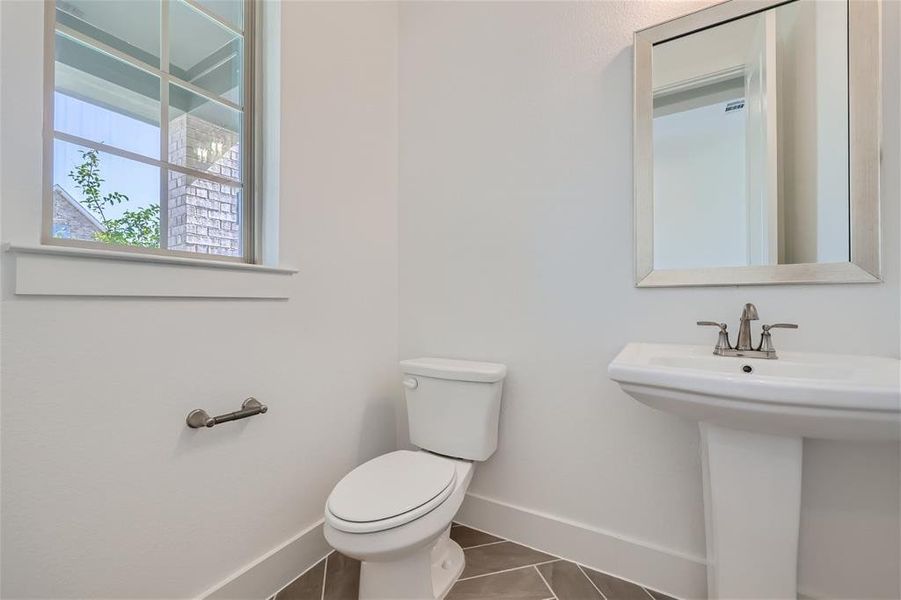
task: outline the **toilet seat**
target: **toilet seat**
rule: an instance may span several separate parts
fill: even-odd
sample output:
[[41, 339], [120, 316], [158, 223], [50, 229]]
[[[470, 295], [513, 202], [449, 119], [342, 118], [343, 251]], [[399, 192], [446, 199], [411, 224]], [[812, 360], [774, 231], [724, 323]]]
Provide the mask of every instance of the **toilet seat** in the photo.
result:
[[369, 533], [387, 530], [413, 521], [428, 513], [443, 503], [453, 491], [456, 481], [456, 466], [451, 460], [421, 451], [417, 452], [402, 450], [380, 456], [359, 466], [343, 478], [335, 487], [328, 499], [326, 507], [326, 520], [335, 529], [351, 533]]

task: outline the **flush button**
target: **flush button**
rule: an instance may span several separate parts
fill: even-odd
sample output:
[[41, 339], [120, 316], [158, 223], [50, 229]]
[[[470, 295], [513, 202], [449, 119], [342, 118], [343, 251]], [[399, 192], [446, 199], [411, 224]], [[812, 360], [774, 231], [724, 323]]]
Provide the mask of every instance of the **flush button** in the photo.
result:
[[411, 389], [416, 389], [418, 386], [418, 380], [414, 378], [405, 378], [403, 381], [403, 385], [407, 388], [413, 390]]

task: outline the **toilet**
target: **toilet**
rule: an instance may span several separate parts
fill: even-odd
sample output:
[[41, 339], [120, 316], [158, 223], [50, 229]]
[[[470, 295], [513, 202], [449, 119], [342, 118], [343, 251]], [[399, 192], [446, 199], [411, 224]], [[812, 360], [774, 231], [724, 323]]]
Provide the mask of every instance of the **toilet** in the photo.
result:
[[338, 482], [326, 502], [324, 532], [326, 540], [338, 552], [361, 561], [359, 599], [364, 600], [422, 600], [443, 598], [462, 572], [465, 563], [462, 548], [450, 538], [450, 525], [460, 507], [473, 475], [475, 463], [487, 460], [497, 448], [499, 408], [506, 367], [501, 364], [434, 358], [418, 358], [400, 362], [408, 414], [410, 440], [419, 450], [400, 450], [377, 457], [357, 467]]

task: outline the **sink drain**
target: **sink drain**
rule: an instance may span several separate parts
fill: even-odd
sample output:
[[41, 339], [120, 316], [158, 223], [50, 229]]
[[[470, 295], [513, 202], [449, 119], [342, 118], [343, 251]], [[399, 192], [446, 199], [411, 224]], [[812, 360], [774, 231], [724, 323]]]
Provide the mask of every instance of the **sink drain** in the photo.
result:
[[744, 365], [742, 366], [742, 370], [744, 373], [748, 373], [748, 374], [753, 372], [753, 367], [750, 365]]

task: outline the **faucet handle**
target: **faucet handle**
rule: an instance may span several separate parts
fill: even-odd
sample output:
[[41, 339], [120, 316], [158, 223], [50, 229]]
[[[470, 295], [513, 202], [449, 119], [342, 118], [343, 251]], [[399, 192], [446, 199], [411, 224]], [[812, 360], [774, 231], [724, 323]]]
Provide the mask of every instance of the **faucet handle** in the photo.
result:
[[772, 342], [772, 335], [769, 330], [775, 328], [798, 329], [799, 325], [790, 323], [776, 323], [774, 324], [766, 324], [762, 325], [761, 341], [757, 349], [759, 351], [769, 352], [773, 353], [773, 357], [775, 357], [775, 349]]
[[778, 323], [774, 324], [768, 324], [762, 325], [763, 332], [767, 332], [773, 328], [778, 328], [797, 329], [799, 328], [798, 324], [786, 323]]
[[714, 354], [719, 354], [726, 350], [731, 349], [731, 344], [729, 340], [726, 323], [721, 323], [713, 321], [697, 321], [697, 326], [714, 326], [719, 328], [718, 340], [714, 350]]

